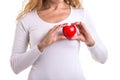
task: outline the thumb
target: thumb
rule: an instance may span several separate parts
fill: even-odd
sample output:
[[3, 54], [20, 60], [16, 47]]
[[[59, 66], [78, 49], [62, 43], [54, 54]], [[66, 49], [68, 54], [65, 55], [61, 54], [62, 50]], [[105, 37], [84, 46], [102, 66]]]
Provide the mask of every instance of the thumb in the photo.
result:
[[75, 36], [70, 39], [74, 40], [80, 40], [80, 37], [79, 36]]
[[68, 39], [63, 35], [59, 35], [58, 38], [58, 40], [63, 40]]
[[81, 34], [73, 37], [72, 36], [72, 40], [76, 40], [85, 42], [85, 39], [83, 35]]

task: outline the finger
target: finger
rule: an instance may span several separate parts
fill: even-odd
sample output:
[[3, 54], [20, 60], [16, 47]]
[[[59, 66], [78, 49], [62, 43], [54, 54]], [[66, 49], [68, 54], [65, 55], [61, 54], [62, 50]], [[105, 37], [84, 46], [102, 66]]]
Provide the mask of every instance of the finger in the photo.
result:
[[58, 26], [59, 25], [55, 25], [51, 30], [52, 31], [54, 31]]
[[76, 25], [80, 25], [81, 22], [75, 22], [74, 24]]
[[79, 27], [80, 33], [84, 34], [84, 36], [90, 35], [89, 31], [86, 26], [83, 22], [79, 23], [82, 25]]
[[83, 22], [80, 23], [81, 27], [80, 28], [85, 31], [89, 31], [88, 30], [86, 26]]
[[63, 25], [67, 25], [69, 23], [63, 23], [65, 24], [61, 24]]
[[49, 30], [49, 33], [54, 33], [52, 32], [56, 30], [55, 29], [59, 26], [55, 25], [54, 27]]
[[52, 31], [56, 33], [56, 31], [57, 33], [59, 29], [63, 27], [62, 25], [57, 25], [59, 26], [55, 26], [54, 30]]
[[77, 22], [73, 23], [78, 29], [80, 31], [81, 26], [81, 22]]

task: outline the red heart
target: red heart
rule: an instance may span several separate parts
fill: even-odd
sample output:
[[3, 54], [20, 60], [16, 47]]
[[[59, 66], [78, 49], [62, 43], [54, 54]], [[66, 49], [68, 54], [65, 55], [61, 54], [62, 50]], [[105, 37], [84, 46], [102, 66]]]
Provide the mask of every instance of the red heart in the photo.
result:
[[70, 39], [74, 36], [76, 32], [76, 28], [74, 24], [70, 24], [72, 25], [67, 25], [63, 27], [63, 33], [66, 38]]

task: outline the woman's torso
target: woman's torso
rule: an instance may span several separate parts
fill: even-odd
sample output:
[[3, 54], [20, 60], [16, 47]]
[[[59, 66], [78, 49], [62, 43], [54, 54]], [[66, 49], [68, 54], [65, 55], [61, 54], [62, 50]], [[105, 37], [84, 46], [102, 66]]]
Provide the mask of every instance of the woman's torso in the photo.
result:
[[[76, 40], [60, 40], [62, 41], [58, 41], [47, 47], [46, 48], [36, 61], [32, 66], [32, 68], [29, 75], [28, 80], [84, 80], [83, 72], [82, 71], [79, 60], [79, 54], [80, 42], [79, 42]], [[67, 23], [72, 23], [77, 21], [81, 21], [82, 19], [82, 11], [84, 11], [80, 9], [76, 9], [72, 7], [71, 6], [71, 11], [68, 17], [65, 19], [59, 22], [55, 23], [50, 23], [46, 22], [39, 17], [36, 10], [33, 11], [28, 14], [24, 20], [24, 21], [27, 21], [27, 28], [28, 26], [29, 34], [29, 41], [31, 48], [39, 43], [39, 42], [45, 35], [50, 29], [56, 25]], [[57, 34], [62, 33], [62, 29], [61, 28]], [[30, 22], [26, 20], [31, 18], [32, 22]], [[28, 17], [30, 18], [26, 18]]]

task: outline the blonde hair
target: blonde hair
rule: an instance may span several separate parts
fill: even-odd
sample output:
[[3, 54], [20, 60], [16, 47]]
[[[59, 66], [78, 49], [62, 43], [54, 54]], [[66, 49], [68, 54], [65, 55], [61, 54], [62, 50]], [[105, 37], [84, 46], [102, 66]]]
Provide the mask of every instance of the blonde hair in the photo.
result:
[[[29, 0], [23, 9], [18, 15], [16, 19], [17, 20], [19, 20], [22, 16], [31, 11], [35, 9], [40, 9], [47, 5], [47, 0]], [[65, 2], [66, 3], [76, 8], [82, 8], [82, 5], [80, 0], [64, 0]]]

